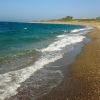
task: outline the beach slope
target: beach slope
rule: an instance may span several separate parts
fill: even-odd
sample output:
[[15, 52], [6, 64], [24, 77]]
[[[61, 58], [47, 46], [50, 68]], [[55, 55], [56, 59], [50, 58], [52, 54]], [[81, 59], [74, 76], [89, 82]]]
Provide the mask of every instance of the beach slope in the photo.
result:
[[89, 25], [94, 27], [95, 28], [91, 32], [87, 34], [91, 39], [91, 43], [90, 41], [88, 44], [86, 44], [82, 51], [80, 55], [74, 62], [74, 63], [69, 66], [69, 71], [66, 75], [63, 81], [60, 85], [56, 87], [49, 93], [48, 94], [38, 98], [37, 100], [100, 100], [100, 23], [98, 22], [90, 22], [92, 23], [84, 22], [69, 22], [66, 24], [74, 24]]

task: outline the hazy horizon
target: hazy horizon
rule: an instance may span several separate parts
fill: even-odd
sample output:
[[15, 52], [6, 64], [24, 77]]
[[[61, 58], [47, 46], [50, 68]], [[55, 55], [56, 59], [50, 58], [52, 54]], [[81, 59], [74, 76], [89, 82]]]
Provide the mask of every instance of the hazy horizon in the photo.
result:
[[29, 22], [37, 20], [44, 20], [60, 18], [67, 16], [73, 16], [75, 18], [94, 18], [100, 16], [100, 14], [98, 13], [100, 10], [100, 0], [83, 0], [85, 1], [79, 0], [42, 0], [44, 1], [38, 0], [8, 0], [10, 1], [4, 0], [0, 0], [0, 21], [12, 21], [17, 22], [15, 21]]

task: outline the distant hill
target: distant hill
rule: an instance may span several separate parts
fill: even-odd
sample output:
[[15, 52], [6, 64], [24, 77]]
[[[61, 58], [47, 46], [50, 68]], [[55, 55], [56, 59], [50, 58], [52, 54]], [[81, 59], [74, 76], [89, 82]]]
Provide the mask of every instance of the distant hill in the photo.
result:
[[76, 21], [95, 21], [99, 19], [100, 19], [100, 17], [94, 18], [87, 18], [75, 19], [71, 16], [67, 16], [59, 19], [48, 20], [51, 21], [73, 21], [71, 20]]
[[68, 21], [73, 20], [73, 17], [71, 16], [67, 16], [62, 18], [49, 20], [47, 21]]
[[47, 21], [45, 22], [52, 21], [100, 21], [100, 17], [92, 18], [84, 18], [78, 19], [74, 19], [73, 16], [65, 16], [65, 17], [57, 19], [47, 20], [34, 21], [32, 22], [44, 22]]
[[67, 16], [65, 17], [58, 20], [73, 20], [73, 17], [71, 16]]

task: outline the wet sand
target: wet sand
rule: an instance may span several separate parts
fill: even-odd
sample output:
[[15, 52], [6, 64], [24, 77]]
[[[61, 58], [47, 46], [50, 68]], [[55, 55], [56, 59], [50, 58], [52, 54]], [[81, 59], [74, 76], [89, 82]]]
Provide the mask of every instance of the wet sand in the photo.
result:
[[[74, 62], [74, 63], [69, 66], [69, 70], [64, 79], [62, 83], [58, 86], [51, 90], [51, 92], [46, 95], [43, 96], [38, 98], [37, 100], [100, 100], [100, 22], [67, 22], [68, 25], [69, 24], [74, 24], [89, 25], [94, 27], [95, 28], [91, 31], [93, 32], [88, 33], [88, 35], [91, 39], [91, 43], [90, 41], [87, 45], [86, 44], [82, 51], [80, 55]], [[60, 23], [62, 22], [57, 22]], [[65, 23], [66, 25], [66, 22], [64, 22]], [[52, 23], [51, 21], [50, 23]], [[55, 23], [57, 23], [56, 21]]]

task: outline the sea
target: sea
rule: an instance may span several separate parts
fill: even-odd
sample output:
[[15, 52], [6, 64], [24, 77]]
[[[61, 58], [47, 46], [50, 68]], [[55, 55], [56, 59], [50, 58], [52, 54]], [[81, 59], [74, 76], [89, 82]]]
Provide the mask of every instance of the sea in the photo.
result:
[[[59, 84], [63, 80], [64, 76], [64, 69], [67, 69], [67, 64], [71, 63], [73, 60], [79, 53], [85, 43], [84, 41], [88, 40], [86, 36], [86, 33], [90, 31], [92, 27], [79, 25], [61, 24], [53, 24], [33, 23], [28, 23], [8, 22], [0, 22], [0, 100], [23, 100], [18, 98], [22, 96], [27, 96], [24, 94], [28, 94], [32, 100], [34, 100], [39, 96], [43, 95], [47, 93], [53, 88]], [[21, 95], [19, 96], [16, 95]], [[14, 98], [12, 99], [9, 98]]]

